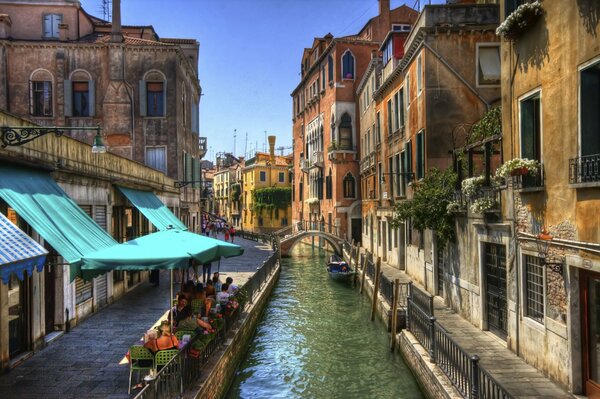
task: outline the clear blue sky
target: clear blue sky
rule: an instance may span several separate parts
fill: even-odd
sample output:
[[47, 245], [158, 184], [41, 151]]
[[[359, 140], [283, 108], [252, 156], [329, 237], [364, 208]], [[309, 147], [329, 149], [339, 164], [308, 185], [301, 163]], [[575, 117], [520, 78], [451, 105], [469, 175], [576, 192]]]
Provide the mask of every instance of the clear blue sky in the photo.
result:
[[[199, 77], [203, 92], [200, 105], [200, 135], [208, 137], [209, 153], [206, 158], [212, 160], [218, 151], [234, 151], [233, 131], [237, 129], [236, 155], [243, 155], [245, 148], [245, 133], [248, 132], [248, 152], [257, 146], [262, 151], [265, 132], [278, 136], [276, 146], [290, 146], [292, 139], [292, 102], [290, 94], [299, 82], [300, 61], [304, 47], [310, 47], [315, 36], [322, 37], [330, 31], [335, 37], [357, 33], [367, 21], [378, 13], [378, 0], [122, 0], [122, 23], [132, 25], [153, 25], [160, 37], [193, 38], [200, 42], [199, 65]], [[82, 5], [89, 13], [102, 17], [100, 10], [101, 0], [82, 0]], [[391, 0], [393, 8], [405, 3], [414, 7], [416, 0]], [[443, 3], [443, 0], [433, 0], [432, 3]], [[422, 5], [430, 1], [421, 0]]]

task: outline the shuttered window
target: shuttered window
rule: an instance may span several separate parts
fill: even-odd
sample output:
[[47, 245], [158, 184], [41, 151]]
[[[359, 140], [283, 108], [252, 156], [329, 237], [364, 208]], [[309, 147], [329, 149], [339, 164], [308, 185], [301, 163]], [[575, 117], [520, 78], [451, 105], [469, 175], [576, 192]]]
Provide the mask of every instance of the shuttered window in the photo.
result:
[[599, 62], [581, 71], [580, 94], [580, 100], [581, 152], [581, 156], [595, 155], [600, 153], [600, 62]]
[[416, 179], [420, 179], [424, 177], [425, 167], [425, 148], [424, 137], [425, 133], [423, 129], [416, 135], [416, 147], [417, 145], [416, 152]]
[[536, 94], [526, 99], [521, 101], [520, 105], [521, 131], [521, 157], [524, 158], [536, 160], [541, 160], [541, 150], [540, 146], [541, 136], [540, 138], [541, 132], [540, 97], [538, 92]]
[[43, 30], [44, 34], [43, 37], [47, 39], [55, 39], [59, 38], [59, 26], [62, 22], [62, 14], [47, 14], [43, 16]]

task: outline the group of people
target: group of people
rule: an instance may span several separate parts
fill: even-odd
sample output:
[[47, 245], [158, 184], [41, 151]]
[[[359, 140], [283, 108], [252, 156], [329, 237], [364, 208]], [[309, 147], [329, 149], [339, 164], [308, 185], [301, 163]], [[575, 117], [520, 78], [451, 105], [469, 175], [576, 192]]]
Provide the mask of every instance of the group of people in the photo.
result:
[[202, 227], [202, 232], [206, 234], [206, 236], [211, 237], [217, 238], [219, 233], [223, 232], [224, 236], [224, 240], [228, 242], [234, 242], [235, 232], [235, 228], [231, 225], [222, 220], [211, 221], [206, 215], [202, 222], [201, 229]]
[[[229, 301], [231, 296], [237, 292], [238, 286], [233, 283], [233, 278], [227, 277], [224, 284], [220, 280], [219, 272], [215, 272], [212, 277], [207, 280], [205, 284], [199, 282], [195, 284], [192, 279], [183, 284], [181, 290], [177, 296], [177, 304], [171, 309], [168, 320], [162, 320], [158, 330], [152, 329], [147, 332], [145, 346], [154, 353], [161, 350], [175, 349], [179, 348], [179, 341], [171, 330], [171, 317], [175, 329], [193, 331], [200, 334], [206, 331], [213, 332], [212, 325], [207, 321], [212, 308], [216, 309], [221, 306], [225, 306]], [[194, 312], [190, 304], [195, 300], [199, 300], [201, 304], [199, 312]]]

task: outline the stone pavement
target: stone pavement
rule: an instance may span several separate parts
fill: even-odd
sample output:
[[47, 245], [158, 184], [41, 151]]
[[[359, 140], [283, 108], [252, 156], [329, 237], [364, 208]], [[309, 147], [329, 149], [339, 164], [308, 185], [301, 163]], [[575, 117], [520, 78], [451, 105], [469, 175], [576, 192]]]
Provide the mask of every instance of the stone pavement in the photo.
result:
[[[543, 374], [520, 358], [513, 352], [506, 348], [506, 344], [489, 332], [480, 330], [445, 305], [441, 298], [435, 296], [434, 303], [434, 315], [437, 321], [449, 334], [455, 342], [459, 345], [470, 355], [479, 355], [481, 364], [514, 398], [531, 399], [535, 398], [556, 399], [572, 398], [573, 396], [547, 378]], [[402, 282], [408, 282], [412, 279], [403, 272], [382, 262], [381, 271], [391, 281], [397, 278]], [[420, 289], [424, 289], [420, 285], [416, 284]]]
[[[82, 322], [68, 334], [65, 334], [4, 375], [0, 376], [0, 399], [54, 398], [128, 398], [127, 392], [129, 372], [128, 363], [123, 360], [129, 346], [136, 342], [150, 327], [166, 315], [169, 302], [169, 272], [162, 271], [160, 287], [154, 288], [148, 283], [143, 283], [115, 302]], [[237, 238], [235, 243], [244, 247], [245, 251], [243, 256], [221, 260], [222, 282], [226, 276], [232, 276], [236, 284], [242, 285], [272, 252], [270, 248], [264, 244]], [[216, 262], [213, 266], [213, 273], [217, 269]]]

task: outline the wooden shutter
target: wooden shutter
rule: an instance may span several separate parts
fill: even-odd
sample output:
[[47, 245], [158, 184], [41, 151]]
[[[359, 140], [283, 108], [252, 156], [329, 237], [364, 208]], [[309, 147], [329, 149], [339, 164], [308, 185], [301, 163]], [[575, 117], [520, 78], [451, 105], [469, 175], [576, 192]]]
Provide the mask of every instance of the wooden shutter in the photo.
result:
[[184, 155], [184, 160], [185, 166], [184, 164], [185, 176], [185, 181], [189, 182], [192, 181], [193, 176], [192, 167], [193, 169], [192, 163], [192, 159], [193, 159], [190, 154], [186, 153]]
[[139, 89], [139, 106], [140, 116], [146, 116], [147, 114], [147, 98], [146, 85], [146, 81], [142, 80], [140, 80], [138, 85]]
[[93, 287], [92, 281], [86, 281], [78, 277], [75, 279], [76, 293], [75, 291], [76, 299], [76, 304], [79, 304], [89, 299], [93, 296]]
[[195, 182], [192, 187], [195, 188], [200, 188], [201, 186], [200, 179], [201, 181], [201, 176], [200, 163], [199, 159], [193, 158], [193, 163], [192, 161], [193, 169], [193, 181]]
[[98, 225], [107, 231], [107, 207], [104, 205], [96, 205], [94, 211], [94, 219]]
[[417, 144], [416, 142], [417, 150], [416, 148], [417, 154], [417, 166], [416, 164], [417, 172], [417, 178], [424, 178], [424, 166], [425, 162], [424, 155], [424, 133], [423, 131], [417, 134]]
[[95, 82], [94, 80], [90, 80], [89, 82], [88, 80], [88, 98], [89, 116], [94, 118], [95, 114]]
[[64, 79], [63, 83], [64, 89], [64, 116], [65, 116], [69, 117], [73, 115], [73, 84], [71, 80]]
[[167, 82], [166, 79], [163, 83], [163, 116], [167, 116]]

